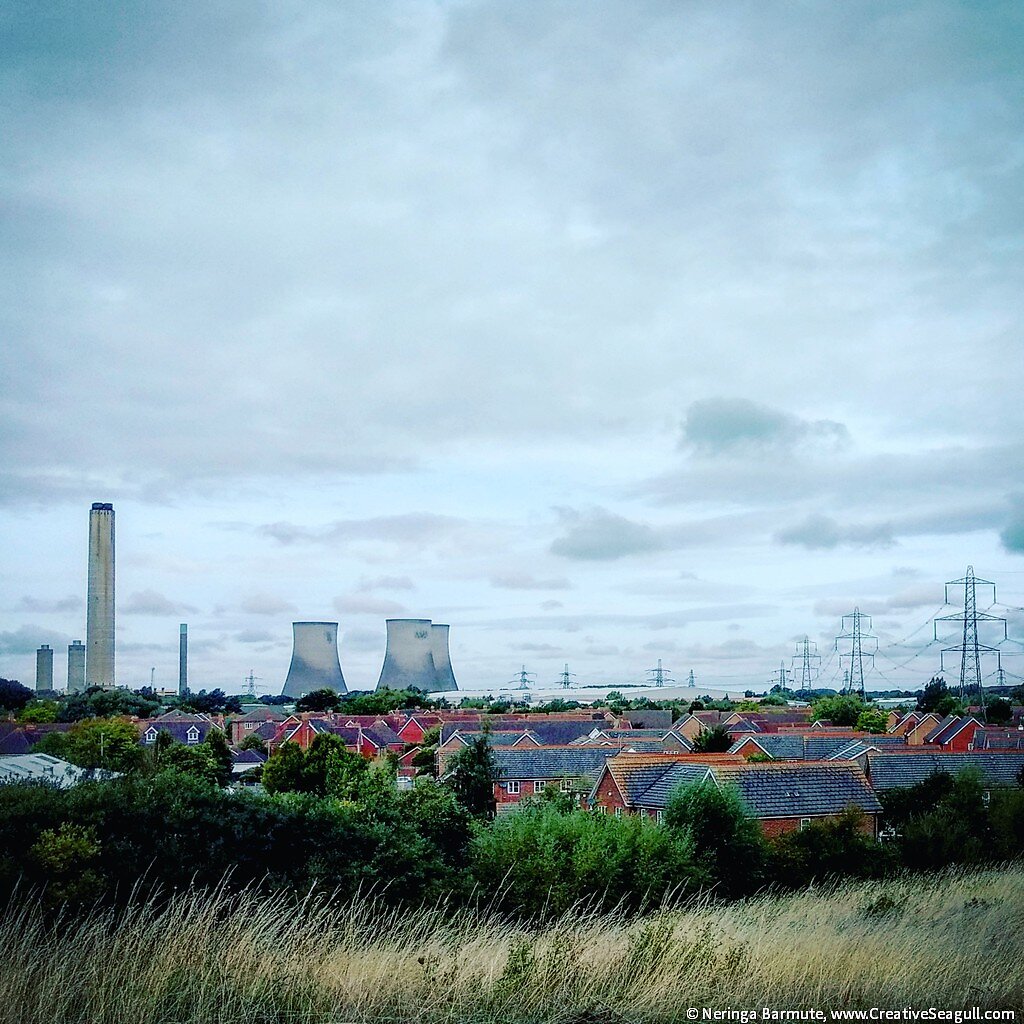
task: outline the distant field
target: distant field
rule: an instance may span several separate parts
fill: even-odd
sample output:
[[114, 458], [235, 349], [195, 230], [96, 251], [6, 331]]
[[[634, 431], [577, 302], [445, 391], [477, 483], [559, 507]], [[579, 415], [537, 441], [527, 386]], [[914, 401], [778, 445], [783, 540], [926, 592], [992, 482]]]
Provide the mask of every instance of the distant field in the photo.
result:
[[490, 915], [440, 907], [404, 915], [367, 900], [339, 906], [319, 896], [298, 907], [283, 900], [186, 892], [162, 912], [145, 905], [117, 919], [107, 914], [47, 927], [36, 921], [33, 903], [0, 921], [0, 1018], [27, 1024], [248, 1024], [369, 1022], [647, 1022], [684, 1020], [687, 1007], [779, 1008], [904, 1007], [1024, 1008], [1024, 870], [1015, 868], [824, 888], [717, 907], [705, 901], [645, 918], [575, 913], [539, 930], [516, 927]]

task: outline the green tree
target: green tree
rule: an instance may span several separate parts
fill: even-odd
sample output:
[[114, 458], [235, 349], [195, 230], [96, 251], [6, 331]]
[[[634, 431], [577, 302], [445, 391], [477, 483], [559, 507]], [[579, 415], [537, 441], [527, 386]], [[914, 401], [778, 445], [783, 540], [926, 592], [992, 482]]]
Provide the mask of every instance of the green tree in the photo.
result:
[[93, 827], [63, 821], [56, 829], [44, 829], [28, 850], [28, 859], [35, 862], [46, 881], [43, 899], [47, 906], [74, 904], [94, 899], [100, 895], [104, 886], [104, 879], [96, 867], [101, 849]]
[[1013, 716], [1013, 708], [1009, 701], [1003, 698], [997, 697], [989, 700], [986, 704], [986, 719], [989, 723], [998, 724], [1003, 724], [1009, 722]]
[[813, 716], [815, 720], [824, 720], [838, 726], [854, 726], [862, 713], [869, 709], [866, 704], [858, 695], [841, 695], [832, 697], [827, 697], [817, 700], [813, 705]]
[[444, 783], [470, 813], [481, 818], [493, 818], [496, 807], [494, 785], [500, 775], [500, 770], [486, 734], [484, 734], [456, 753], [447, 761]]
[[796, 887], [818, 878], [847, 876], [859, 878], [878, 878], [885, 874], [890, 862], [889, 854], [864, 830], [865, 816], [858, 808], [851, 808], [838, 817], [813, 823], [805, 828], [786, 833], [770, 843], [770, 873], [775, 883]]
[[209, 747], [202, 744], [190, 746], [173, 741], [163, 753], [159, 762], [160, 770], [169, 770], [186, 775], [218, 787], [224, 785], [221, 766]]
[[134, 771], [144, 763], [145, 755], [139, 743], [139, 732], [135, 725], [120, 719], [95, 718], [77, 722], [64, 734], [52, 733], [44, 737], [36, 746], [36, 750], [63, 758], [74, 764], [87, 769], [102, 769], [122, 773]]
[[249, 732], [238, 745], [238, 750], [255, 750], [265, 754], [267, 753], [267, 747], [263, 740], [254, 732]]
[[873, 707], [869, 707], [862, 711], [856, 720], [855, 730], [864, 731], [874, 734], [883, 734], [887, 732], [888, 722], [886, 714], [881, 710]]
[[664, 821], [668, 828], [689, 834], [697, 861], [715, 881], [722, 895], [733, 896], [755, 891], [765, 876], [766, 846], [759, 822], [751, 817], [738, 791], [729, 785], [721, 788], [714, 782], [708, 781], [679, 787], [669, 798]]
[[294, 742], [286, 741], [272, 754], [264, 766], [262, 781], [263, 788], [268, 793], [301, 792], [304, 788], [304, 780], [305, 758], [302, 749]]
[[311, 692], [299, 698], [296, 702], [296, 712], [334, 712], [339, 710], [341, 706], [341, 699], [338, 693], [330, 688], [322, 688]]
[[727, 728], [722, 725], [717, 725], [712, 728], [701, 731], [693, 741], [693, 750], [697, 753], [716, 753], [728, 751], [732, 746], [734, 741]]
[[216, 765], [218, 785], [227, 786], [232, 779], [233, 761], [232, 754], [225, 735], [223, 731], [217, 728], [209, 730], [201, 745], [210, 756]]
[[46, 700], [42, 701], [34, 700], [25, 706], [17, 715], [17, 721], [25, 723], [51, 723], [56, 721], [59, 708], [57, 701]]
[[0, 711], [17, 711], [34, 699], [34, 692], [15, 680], [0, 678]]

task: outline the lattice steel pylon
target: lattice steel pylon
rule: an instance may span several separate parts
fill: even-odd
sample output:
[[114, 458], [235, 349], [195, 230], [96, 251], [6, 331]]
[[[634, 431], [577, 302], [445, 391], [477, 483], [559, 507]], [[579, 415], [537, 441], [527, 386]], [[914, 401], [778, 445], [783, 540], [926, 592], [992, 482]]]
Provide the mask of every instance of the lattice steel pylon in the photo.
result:
[[576, 674], [569, 671], [568, 663], [566, 663], [560, 677], [560, 684], [563, 689], [570, 689], [572, 685], [571, 680]]
[[780, 668], [771, 674], [771, 681], [773, 685], [777, 685], [783, 691], [789, 689], [788, 683], [791, 681], [791, 671], [786, 668], [784, 662], [780, 662]]
[[671, 670], [663, 669], [662, 664], [662, 659], [658, 659], [656, 668], [646, 670], [646, 674], [651, 676], [655, 687], [662, 688], [666, 682], [672, 682], [676, 681], [668, 674]]
[[975, 577], [973, 565], [968, 565], [965, 577], [945, 583], [945, 603], [949, 603], [949, 587], [964, 586], [964, 605], [962, 614], [936, 617], [933, 623], [933, 636], [937, 641], [938, 621], [953, 621], [962, 622], [962, 640], [960, 645], [941, 649], [940, 655], [940, 668], [945, 671], [943, 655], [947, 653], [959, 653], [961, 657], [959, 693], [961, 701], [972, 692], [978, 692], [980, 705], [984, 710], [983, 685], [981, 670], [981, 654], [995, 654], [997, 665], [1002, 668], [999, 648], [980, 643], [978, 636], [978, 621], [1002, 622], [1005, 641], [1008, 637], [1007, 623], [1005, 618], [977, 611], [976, 591], [977, 585], [992, 586], [993, 605], [996, 601], [995, 583]]
[[[817, 652], [817, 645], [806, 636], [802, 640], [797, 642], [797, 649], [793, 660], [800, 665], [800, 690], [810, 690], [812, 682], [816, 679], [819, 674], [821, 657]], [[792, 674], [796, 676], [796, 670], [792, 669]], [[811, 665], [816, 660], [819, 665]]]
[[[879, 640], [874, 634], [863, 632], [863, 620], [867, 620], [868, 629], [871, 629], [871, 617], [860, 612], [857, 606], [852, 613], [842, 617], [842, 626], [845, 630], [847, 619], [851, 620], [850, 631], [837, 636], [835, 649], [839, 654], [841, 664], [843, 658], [849, 658], [850, 663], [848, 677], [844, 684], [844, 692], [852, 693], [856, 692], [863, 696], [865, 691], [863, 662], [865, 657], [870, 658], [873, 666]], [[851, 649], [846, 655], [839, 651], [839, 640], [851, 640]], [[864, 654], [863, 647], [863, 640], [875, 641], [875, 650]]]
[[688, 688], [696, 688], [695, 678], [693, 670], [691, 669], [688, 674], [688, 678], [687, 685]]
[[535, 677], [536, 673], [528, 672], [523, 664], [516, 678], [512, 682], [518, 684], [518, 689], [523, 690], [529, 690], [531, 685], [530, 681], [531, 677]]

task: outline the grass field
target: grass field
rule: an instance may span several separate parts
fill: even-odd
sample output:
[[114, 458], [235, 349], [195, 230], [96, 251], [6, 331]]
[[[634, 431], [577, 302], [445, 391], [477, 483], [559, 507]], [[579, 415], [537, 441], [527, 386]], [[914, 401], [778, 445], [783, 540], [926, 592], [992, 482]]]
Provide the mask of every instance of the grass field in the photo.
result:
[[746, 1008], [937, 1007], [1024, 1008], [1024, 870], [1012, 868], [815, 889], [721, 906], [705, 900], [643, 918], [576, 912], [540, 929], [519, 928], [488, 914], [438, 907], [402, 914], [368, 899], [340, 906], [321, 895], [302, 903], [194, 891], [177, 896], [161, 911], [143, 904], [118, 918], [109, 912], [47, 925], [39, 922], [32, 901], [0, 921], [0, 1018], [25, 1024], [216, 1024], [388, 1022], [644, 1022], [685, 1020], [688, 1007]]

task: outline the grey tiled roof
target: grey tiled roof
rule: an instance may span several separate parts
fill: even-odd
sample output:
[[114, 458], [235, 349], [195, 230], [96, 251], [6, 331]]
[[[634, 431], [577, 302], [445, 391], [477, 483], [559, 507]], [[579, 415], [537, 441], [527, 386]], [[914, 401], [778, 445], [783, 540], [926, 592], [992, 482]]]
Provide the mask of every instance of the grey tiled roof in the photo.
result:
[[501, 771], [500, 779], [548, 779], [588, 777], [593, 781], [609, 756], [619, 753], [618, 747], [579, 747], [575, 746], [554, 749], [525, 747], [496, 749], [492, 752]]
[[954, 775], [967, 766], [977, 767], [986, 781], [995, 786], [1015, 786], [1018, 773], [1024, 768], [1024, 751], [1009, 751], [1001, 752], [973, 751], [962, 753], [939, 753], [925, 750], [915, 751], [911, 753], [869, 753], [867, 761], [869, 777], [874, 788], [882, 791], [897, 788], [909, 788], [925, 780], [934, 773], [941, 772]]
[[862, 773], [849, 763], [792, 765], [751, 765], [735, 770], [717, 767], [712, 769], [717, 781], [734, 783], [746, 804], [757, 818], [795, 817], [838, 814], [852, 805], [870, 814], [881, 813], [881, 805]]
[[670, 794], [678, 787], [702, 781], [710, 777], [710, 769], [705, 765], [685, 763], [656, 767], [656, 778], [649, 779], [646, 788], [633, 799], [634, 803], [645, 808], [665, 809]]
[[[839, 736], [818, 733], [796, 734], [778, 733], [774, 734], [761, 734], [755, 737], [757, 744], [776, 760], [789, 761], [814, 761], [831, 759], [839, 752], [857, 742], [864, 742], [881, 747], [905, 746], [906, 742], [903, 736], [884, 735], [855, 737], [847, 735]], [[744, 742], [748, 742], [752, 737], [740, 737], [729, 751], [736, 752]]]

